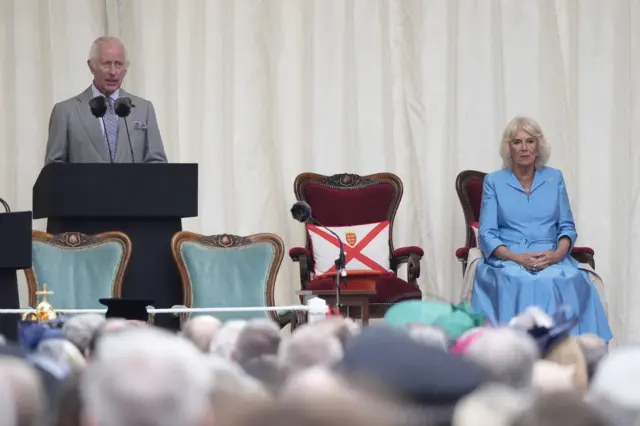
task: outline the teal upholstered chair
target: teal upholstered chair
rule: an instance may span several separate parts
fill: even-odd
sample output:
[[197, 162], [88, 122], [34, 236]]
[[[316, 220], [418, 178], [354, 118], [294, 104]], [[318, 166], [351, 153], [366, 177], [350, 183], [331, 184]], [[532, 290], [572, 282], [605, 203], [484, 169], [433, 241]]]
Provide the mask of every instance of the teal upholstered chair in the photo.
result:
[[123, 277], [131, 254], [131, 241], [125, 234], [118, 232], [111, 232], [95, 235], [88, 235], [72, 232], [55, 235], [33, 230], [32, 239], [32, 268], [25, 270], [29, 294], [29, 305], [34, 308], [38, 302], [36, 292], [46, 286], [53, 294], [47, 295], [47, 300], [55, 309], [97, 309], [104, 308], [97, 299], [104, 297], [121, 297]]
[[[284, 251], [284, 243], [277, 235], [266, 233], [258, 234], [245, 237], [225, 234], [207, 236], [189, 232], [179, 232], [172, 238], [172, 251], [182, 278], [184, 305], [188, 307], [200, 308], [221, 307], [254, 307], [275, 306], [274, 291], [277, 275], [283, 259]], [[282, 327], [291, 321], [291, 314], [271, 312], [246, 312], [212, 313], [222, 321], [235, 319], [270, 318], [278, 323]], [[184, 314], [181, 319], [185, 321], [188, 316]]]

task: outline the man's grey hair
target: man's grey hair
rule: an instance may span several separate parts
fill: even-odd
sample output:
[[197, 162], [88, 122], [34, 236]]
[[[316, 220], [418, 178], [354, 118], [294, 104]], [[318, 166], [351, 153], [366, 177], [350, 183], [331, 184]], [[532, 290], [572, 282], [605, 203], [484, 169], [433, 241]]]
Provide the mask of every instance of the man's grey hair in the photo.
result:
[[[26, 362], [17, 358], [6, 356], [0, 356], [0, 382], [7, 383], [15, 401], [16, 425], [21, 426], [39, 426], [43, 423], [46, 405], [46, 398], [41, 378], [37, 370]], [[4, 415], [3, 411], [0, 415], [0, 418]]]
[[522, 331], [507, 327], [485, 330], [476, 340], [469, 345], [464, 354], [467, 358], [485, 368], [488, 372], [492, 381], [519, 389], [531, 389], [534, 365], [539, 356], [539, 350], [532, 338]]
[[104, 336], [98, 344], [97, 357], [88, 366], [81, 379], [80, 386], [84, 409], [84, 416], [89, 422], [102, 426], [142, 425], [171, 426], [179, 425], [194, 426], [200, 425], [209, 406], [209, 395], [211, 380], [205, 356], [192, 345], [179, 337], [158, 329], [137, 327], [116, 334]]
[[222, 326], [222, 323], [215, 317], [207, 315], [203, 315], [190, 318], [182, 327], [181, 336], [190, 341], [203, 352], [206, 353], [210, 352], [211, 343], [215, 338]]
[[237, 339], [233, 356], [233, 360], [241, 364], [243, 364], [266, 357], [276, 357], [282, 339], [280, 333], [280, 328], [272, 320], [264, 318], [249, 320], [246, 325], [240, 332]]
[[340, 361], [343, 356], [343, 349], [342, 345], [337, 337], [328, 333], [318, 333], [313, 325], [304, 325], [295, 331], [291, 338], [282, 342], [278, 354], [278, 364], [290, 374], [298, 373], [315, 366], [320, 366], [329, 367]]
[[66, 339], [75, 345], [84, 357], [84, 355], [96, 331], [104, 324], [105, 320], [104, 316], [96, 314], [82, 314], [80, 315], [72, 316], [66, 320], [62, 328], [62, 333], [65, 339]]
[[95, 64], [100, 52], [100, 48], [103, 43], [115, 43], [119, 44], [122, 48], [124, 52], [125, 62], [125, 66], [128, 67], [129, 61], [127, 51], [124, 42], [118, 38], [113, 36], [102, 36], [94, 40], [90, 48], [88, 60], [90, 63]]
[[230, 320], [225, 322], [215, 338], [211, 341], [210, 353], [222, 356], [227, 359], [233, 359], [233, 355], [236, 348], [236, 344], [241, 331], [247, 324], [247, 320]]

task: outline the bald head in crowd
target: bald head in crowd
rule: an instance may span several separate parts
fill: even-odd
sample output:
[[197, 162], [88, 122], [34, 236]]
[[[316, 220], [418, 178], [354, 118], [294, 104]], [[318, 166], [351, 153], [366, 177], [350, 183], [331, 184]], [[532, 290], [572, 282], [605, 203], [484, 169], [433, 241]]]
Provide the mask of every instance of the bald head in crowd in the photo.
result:
[[187, 321], [182, 328], [181, 336], [190, 341], [199, 349], [204, 353], [208, 353], [210, 350], [211, 344], [217, 335], [223, 324], [217, 318], [206, 315], [193, 317]]

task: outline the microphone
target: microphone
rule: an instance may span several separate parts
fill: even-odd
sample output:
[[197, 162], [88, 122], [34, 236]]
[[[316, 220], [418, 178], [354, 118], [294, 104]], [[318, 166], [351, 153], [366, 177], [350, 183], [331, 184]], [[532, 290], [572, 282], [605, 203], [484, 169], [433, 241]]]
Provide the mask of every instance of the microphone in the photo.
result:
[[[105, 96], [97, 96], [90, 100], [89, 104], [92, 114], [98, 119], [102, 119], [107, 111], [107, 102]], [[114, 154], [112, 153], [104, 120], [101, 120], [102, 122], [104, 133], [107, 143], [107, 147], [109, 151], [110, 161], [112, 164], [114, 161]]]
[[124, 119], [127, 136], [132, 162], [135, 163], [134, 153], [133, 152], [128, 125], [126, 118], [130, 115], [131, 109], [136, 106], [132, 102], [131, 98], [127, 97], [123, 97], [117, 99], [114, 104], [114, 110], [116, 114], [120, 117]]
[[[294, 219], [300, 222], [307, 222], [310, 220], [336, 237], [339, 242], [339, 257], [335, 260], [336, 272], [336, 282], [337, 290], [339, 293], [339, 288], [340, 276], [346, 276], [346, 262], [344, 248], [342, 240], [334, 231], [317, 221], [312, 215], [312, 210], [309, 204], [303, 201], [297, 201], [292, 207], [290, 211]], [[335, 303], [339, 304], [339, 298]]]

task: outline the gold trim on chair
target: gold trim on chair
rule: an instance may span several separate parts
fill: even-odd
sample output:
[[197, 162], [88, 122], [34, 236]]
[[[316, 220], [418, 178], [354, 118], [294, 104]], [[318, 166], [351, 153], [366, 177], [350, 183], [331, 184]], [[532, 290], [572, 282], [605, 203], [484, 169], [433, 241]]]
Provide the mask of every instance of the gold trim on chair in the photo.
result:
[[[132, 248], [132, 244], [130, 239], [126, 234], [116, 231], [109, 232], [93, 235], [89, 235], [76, 232], [69, 232], [55, 235], [40, 231], [34, 230], [32, 233], [32, 240], [54, 246], [71, 249], [87, 248], [109, 242], [118, 242], [123, 248], [123, 258], [117, 269], [115, 278], [112, 285], [112, 297], [121, 297], [124, 275], [130, 259]], [[34, 307], [38, 301], [36, 293], [38, 289], [37, 282], [33, 268], [25, 269], [25, 273], [29, 295], [29, 306]]]
[[[275, 306], [275, 286], [278, 273], [284, 257], [284, 243], [280, 237], [274, 234], [268, 233], [262, 233], [246, 236], [241, 236], [229, 234], [218, 234], [208, 236], [196, 233], [186, 231], [182, 231], [175, 234], [172, 239], [171, 244], [172, 253], [181, 277], [183, 296], [183, 305], [190, 309], [193, 305], [193, 294], [186, 265], [180, 253], [180, 248], [184, 242], [194, 242], [206, 246], [228, 249], [238, 248], [264, 242], [269, 243], [274, 248], [275, 256], [268, 273], [265, 297], [267, 307], [271, 307]], [[277, 313], [270, 311], [267, 313], [272, 320], [279, 322]], [[181, 323], [185, 322], [189, 314], [181, 314]]]

